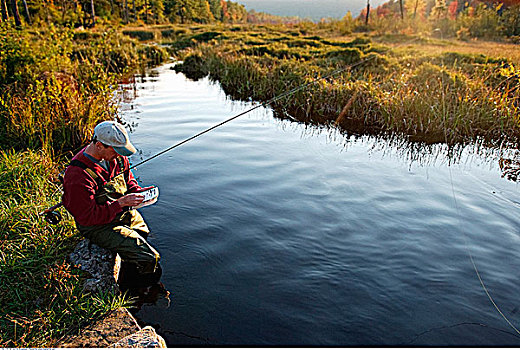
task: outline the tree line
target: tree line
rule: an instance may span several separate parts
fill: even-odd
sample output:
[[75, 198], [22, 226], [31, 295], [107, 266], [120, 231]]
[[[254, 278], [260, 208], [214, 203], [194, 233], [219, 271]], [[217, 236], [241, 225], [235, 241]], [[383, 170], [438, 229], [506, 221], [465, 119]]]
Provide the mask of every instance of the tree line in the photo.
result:
[[125, 24], [135, 23], [140, 24], [185, 23], [212, 23], [216, 22], [233, 23], [243, 23], [247, 21], [247, 11], [244, 6], [229, 0], [0, 0], [1, 20], [5, 22], [13, 19], [17, 27], [21, 27], [25, 21], [29, 26], [33, 23], [55, 23], [63, 25], [78, 27], [94, 27], [97, 22], [116, 21]]
[[[430, 17], [439, 18], [448, 16], [453, 19], [459, 14], [468, 9], [481, 7], [492, 8], [496, 9], [500, 15], [503, 10], [516, 5], [520, 5], [520, 0], [495, 0], [491, 1], [481, 0], [395, 0], [390, 0], [375, 8], [377, 17], [385, 17], [394, 14], [399, 14], [401, 19], [405, 19], [405, 13], [410, 14], [412, 18], [416, 18], [418, 15], [422, 17]], [[371, 9], [370, 0], [367, 0], [365, 9], [363, 9], [360, 15], [368, 23]]]

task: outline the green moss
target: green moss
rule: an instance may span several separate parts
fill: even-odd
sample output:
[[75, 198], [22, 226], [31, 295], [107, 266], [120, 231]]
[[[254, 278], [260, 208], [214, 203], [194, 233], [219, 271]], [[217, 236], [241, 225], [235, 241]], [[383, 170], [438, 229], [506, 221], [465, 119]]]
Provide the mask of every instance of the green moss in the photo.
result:
[[199, 34], [194, 35], [190, 38], [198, 42], [206, 42], [216, 38], [222, 36], [222, 34], [221, 32], [209, 31], [210, 32], [206, 32]]
[[341, 62], [347, 64], [351, 64], [359, 62], [361, 59], [363, 54], [359, 49], [355, 48], [346, 48], [348, 49], [329, 51], [325, 56], [326, 58]]

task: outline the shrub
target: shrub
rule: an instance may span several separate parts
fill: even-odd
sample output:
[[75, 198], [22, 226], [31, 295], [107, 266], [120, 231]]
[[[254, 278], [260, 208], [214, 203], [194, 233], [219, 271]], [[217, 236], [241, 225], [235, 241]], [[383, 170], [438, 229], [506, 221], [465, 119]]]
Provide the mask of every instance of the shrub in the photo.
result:
[[206, 66], [205, 61], [200, 54], [196, 53], [197, 54], [191, 54], [187, 56], [184, 60], [182, 64], [177, 64], [174, 68], [176, 72], [181, 72], [185, 74], [189, 78], [194, 80], [198, 80], [203, 78], [207, 76], [209, 72], [207, 65]]

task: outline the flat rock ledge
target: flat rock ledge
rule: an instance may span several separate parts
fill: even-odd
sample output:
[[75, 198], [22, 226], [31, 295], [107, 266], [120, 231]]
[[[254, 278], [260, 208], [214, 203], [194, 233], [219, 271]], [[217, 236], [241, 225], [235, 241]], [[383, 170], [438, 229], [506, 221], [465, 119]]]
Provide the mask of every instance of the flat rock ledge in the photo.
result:
[[117, 284], [121, 262], [119, 255], [91, 243], [87, 238], [78, 243], [74, 250], [69, 256], [70, 262], [80, 269], [89, 273], [93, 277], [85, 281], [83, 288], [83, 293], [90, 293], [100, 291], [106, 291], [119, 292], [119, 288]]
[[[163, 338], [157, 334], [153, 328], [148, 326], [141, 329], [134, 317], [124, 307], [113, 311], [104, 318], [93, 323], [81, 330], [79, 335], [65, 339], [59, 347], [68, 348], [86, 348], [90, 347], [99, 348], [113, 347], [118, 348], [167, 348], [166, 344]], [[90, 274], [92, 278], [86, 280], [83, 287], [84, 293], [110, 290], [114, 292], [119, 292], [117, 281], [121, 264], [121, 258], [117, 255], [92, 243], [87, 239], [83, 239], [69, 256], [71, 263]]]
[[154, 327], [146, 326], [139, 331], [135, 333], [125, 337], [116, 343], [110, 346], [110, 348], [167, 348], [166, 344], [163, 338], [156, 333]]

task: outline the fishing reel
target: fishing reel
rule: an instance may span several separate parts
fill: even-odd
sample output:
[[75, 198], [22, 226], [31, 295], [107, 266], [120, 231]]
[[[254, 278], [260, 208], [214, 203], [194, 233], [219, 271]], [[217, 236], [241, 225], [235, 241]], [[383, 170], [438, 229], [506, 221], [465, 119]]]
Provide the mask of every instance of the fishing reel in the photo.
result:
[[57, 225], [62, 219], [62, 215], [57, 211], [50, 211], [45, 213], [44, 214], [44, 218], [49, 224], [53, 225]]
[[46, 222], [52, 225], [55, 225], [59, 223], [62, 219], [62, 215], [56, 209], [62, 206], [62, 202], [57, 204], [47, 209], [38, 215], [43, 216]]

